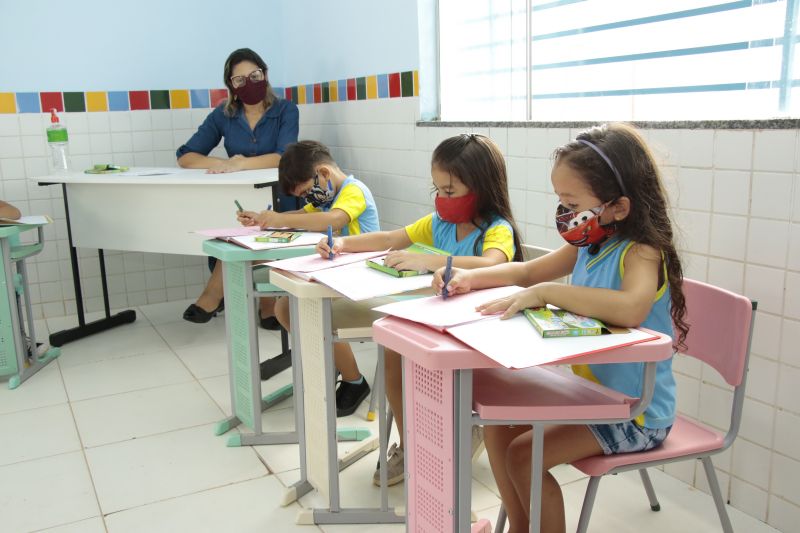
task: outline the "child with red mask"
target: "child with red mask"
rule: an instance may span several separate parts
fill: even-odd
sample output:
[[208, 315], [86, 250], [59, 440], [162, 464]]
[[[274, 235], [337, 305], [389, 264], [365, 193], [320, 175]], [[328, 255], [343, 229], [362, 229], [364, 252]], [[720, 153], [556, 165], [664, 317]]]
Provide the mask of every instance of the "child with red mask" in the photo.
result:
[[[385, 259], [385, 265], [401, 270], [433, 271], [445, 265], [447, 256], [412, 252], [404, 250], [414, 243], [426, 244], [449, 252], [453, 257], [453, 266], [465, 269], [485, 267], [522, 259], [519, 235], [511, 211], [504, 158], [496, 144], [486, 136], [474, 134], [462, 134], [444, 140], [433, 152], [431, 168], [436, 211], [401, 229], [371, 233], [334, 239], [332, 249], [324, 238], [317, 246], [317, 252], [326, 259], [330, 253], [369, 251], [392, 249]], [[390, 486], [403, 480], [403, 415], [401, 362], [399, 354], [387, 349], [385, 353], [386, 373], [386, 394], [400, 432], [400, 443], [389, 449], [388, 477]], [[473, 440], [475, 452], [483, 438], [476, 434]], [[379, 473], [377, 469], [372, 480], [379, 485]]]

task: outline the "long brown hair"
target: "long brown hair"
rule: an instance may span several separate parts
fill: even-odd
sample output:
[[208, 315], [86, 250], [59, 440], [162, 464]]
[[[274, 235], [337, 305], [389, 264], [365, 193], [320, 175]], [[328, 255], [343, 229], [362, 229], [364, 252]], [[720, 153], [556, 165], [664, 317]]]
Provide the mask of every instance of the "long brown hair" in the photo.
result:
[[266, 95], [263, 101], [265, 111], [278, 99], [269, 81], [267, 65], [257, 53], [248, 48], [242, 48], [234, 51], [230, 54], [225, 63], [223, 76], [223, 80], [228, 90], [228, 97], [224, 109], [225, 116], [232, 117], [241, 106], [239, 100], [234, 96], [232, 83], [230, 79], [235, 66], [244, 61], [249, 61], [257, 65], [262, 71], [265, 77], [267, 88]]
[[[674, 242], [672, 225], [669, 216], [669, 205], [658, 167], [650, 150], [639, 133], [633, 126], [622, 123], [609, 123], [589, 129], [579, 134], [575, 140], [555, 150], [556, 164], [563, 163], [580, 173], [591, 189], [594, 195], [603, 202], [614, 202], [624, 195], [630, 199], [630, 211], [625, 219], [616, 223], [619, 237], [651, 246], [663, 253], [671, 298], [671, 315], [673, 323], [679, 331], [676, 348], [683, 348], [689, 326], [684, 320], [686, 310], [685, 299], [682, 291], [683, 271]], [[624, 186], [620, 185], [609, 164], [590, 146], [579, 141], [583, 140], [593, 144], [606, 156], [617, 170]]]
[[443, 140], [433, 152], [431, 164], [444, 172], [454, 175], [471, 191], [477, 195], [477, 208], [475, 218], [472, 223], [480, 229], [480, 237], [475, 242], [473, 253], [477, 256], [483, 255], [478, 245], [493, 219], [498, 216], [504, 219], [512, 226], [515, 250], [513, 261], [522, 261], [522, 251], [519, 231], [513, 217], [509, 199], [506, 168], [503, 156], [498, 146], [488, 137], [477, 134], [462, 134]]

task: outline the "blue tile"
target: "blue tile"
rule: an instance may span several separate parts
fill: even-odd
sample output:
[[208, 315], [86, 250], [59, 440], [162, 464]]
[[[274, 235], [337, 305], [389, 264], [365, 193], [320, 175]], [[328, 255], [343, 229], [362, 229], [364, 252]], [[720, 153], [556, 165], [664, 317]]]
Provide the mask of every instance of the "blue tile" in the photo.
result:
[[306, 102], [307, 104], [311, 104], [315, 103], [314, 94], [314, 84], [308, 84], [310, 85], [306, 85]]
[[209, 89], [204, 89], [200, 90], [197, 89], [190, 90], [191, 108], [209, 108], [210, 104]]
[[388, 74], [382, 74], [377, 76], [378, 92], [378, 98], [389, 98]]
[[347, 101], [347, 79], [338, 80], [338, 101]]
[[274, 93], [280, 98], [283, 99], [285, 95], [285, 91], [284, 88], [280, 87], [276, 87], [272, 87]]
[[130, 109], [128, 97], [128, 91], [108, 91], [108, 102], [110, 111], [127, 111]]
[[39, 94], [35, 92], [31, 92], [27, 93], [16, 93], [17, 104], [19, 113], [37, 113], [41, 112]]

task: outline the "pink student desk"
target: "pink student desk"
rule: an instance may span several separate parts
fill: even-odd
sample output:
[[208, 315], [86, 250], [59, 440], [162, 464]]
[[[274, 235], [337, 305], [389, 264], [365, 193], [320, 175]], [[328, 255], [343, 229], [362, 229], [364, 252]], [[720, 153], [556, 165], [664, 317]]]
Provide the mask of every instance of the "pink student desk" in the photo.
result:
[[[533, 390], [524, 410], [526, 418], [512, 421], [506, 415], [502, 422], [483, 422], [478, 414], [473, 415], [473, 371], [477, 369], [476, 380], [482, 379], [481, 373], [493, 374], [518, 371], [509, 370], [446, 333], [441, 333], [424, 325], [393, 317], [385, 317], [373, 323], [373, 338], [380, 346], [394, 350], [403, 355], [403, 385], [405, 412], [406, 458], [407, 531], [444, 532], [466, 532], [470, 530], [471, 470], [471, 429], [473, 424], [531, 425], [534, 429], [532, 471], [531, 531], [539, 531], [541, 477], [543, 444], [542, 429], [549, 424], [611, 423], [634, 418], [646, 408], [652, 396], [656, 363], [672, 356], [672, 340], [667, 336], [659, 334], [656, 340], [569, 359], [569, 363], [599, 363], [644, 362], [643, 398], [637, 399], [625, 398], [609, 389], [559, 375], [560, 384], [541, 395], [541, 407]], [[601, 409], [586, 398], [595, 398], [609, 404], [609, 409]], [[486, 408], [483, 418], [491, 419], [491, 408]], [[620, 403], [626, 404], [626, 408], [619, 410]]]

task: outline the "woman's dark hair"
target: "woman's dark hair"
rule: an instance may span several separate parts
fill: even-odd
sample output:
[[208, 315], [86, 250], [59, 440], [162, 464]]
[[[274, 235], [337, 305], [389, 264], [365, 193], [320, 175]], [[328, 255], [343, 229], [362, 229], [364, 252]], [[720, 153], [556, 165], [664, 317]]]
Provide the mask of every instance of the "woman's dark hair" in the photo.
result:
[[[633, 126], [622, 123], [610, 123], [589, 129], [579, 134], [575, 140], [557, 149], [554, 155], [556, 164], [565, 164], [581, 174], [595, 196], [603, 202], [614, 202], [624, 195], [630, 199], [630, 212], [625, 219], [616, 223], [619, 237], [651, 246], [662, 253], [671, 296], [671, 314], [673, 322], [679, 331], [676, 348], [683, 348], [689, 326], [684, 320], [686, 308], [684, 295], [682, 291], [683, 271], [674, 242], [672, 225], [669, 216], [668, 200], [655, 159], [640, 134]], [[617, 170], [626, 191], [625, 195], [611, 167], [592, 147], [579, 141], [587, 141], [597, 147], [610, 161]]]
[[279, 162], [278, 170], [279, 186], [284, 193], [291, 195], [298, 185], [302, 184], [313, 178], [315, 174], [315, 169], [318, 165], [325, 164], [337, 166], [328, 148], [320, 142], [311, 140], [304, 140], [288, 145]]
[[223, 80], [228, 90], [228, 98], [224, 110], [225, 115], [231, 117], [236, 113], [240, 106], [238, 99], [234, 96], [232, 83], [230, 79], [233, 75], [232, 73], [235, 66], [244, 61], [248, 61], [255, 64], [263, 71], [267, 86], [266, 96], [263, 102], [267, 110], [277, 98], [269, 81], [267, 65], [257, 53], [248, 48], [241, 48], [232, 52], [228, 57], [224, 66]]
[[476, 241], [472, 252], [477, 256], [483, 255], [479, 243], [495, 217], [502, 217], [512, 226], [515, 251], [513, 261], [522, 261], [522, 249], [519, 231], [514, 220], [509, 200], [506, 168], [503, 156], [497, 145], [488, 137], [477, 134], [462, 134], [443, 140], [433, 152], [431, 164], [440, 170], [455, 176], [471, 191], [477, 195], [477, 204], [476, 219], [472, 221], [480, 230], [480, 237]]

